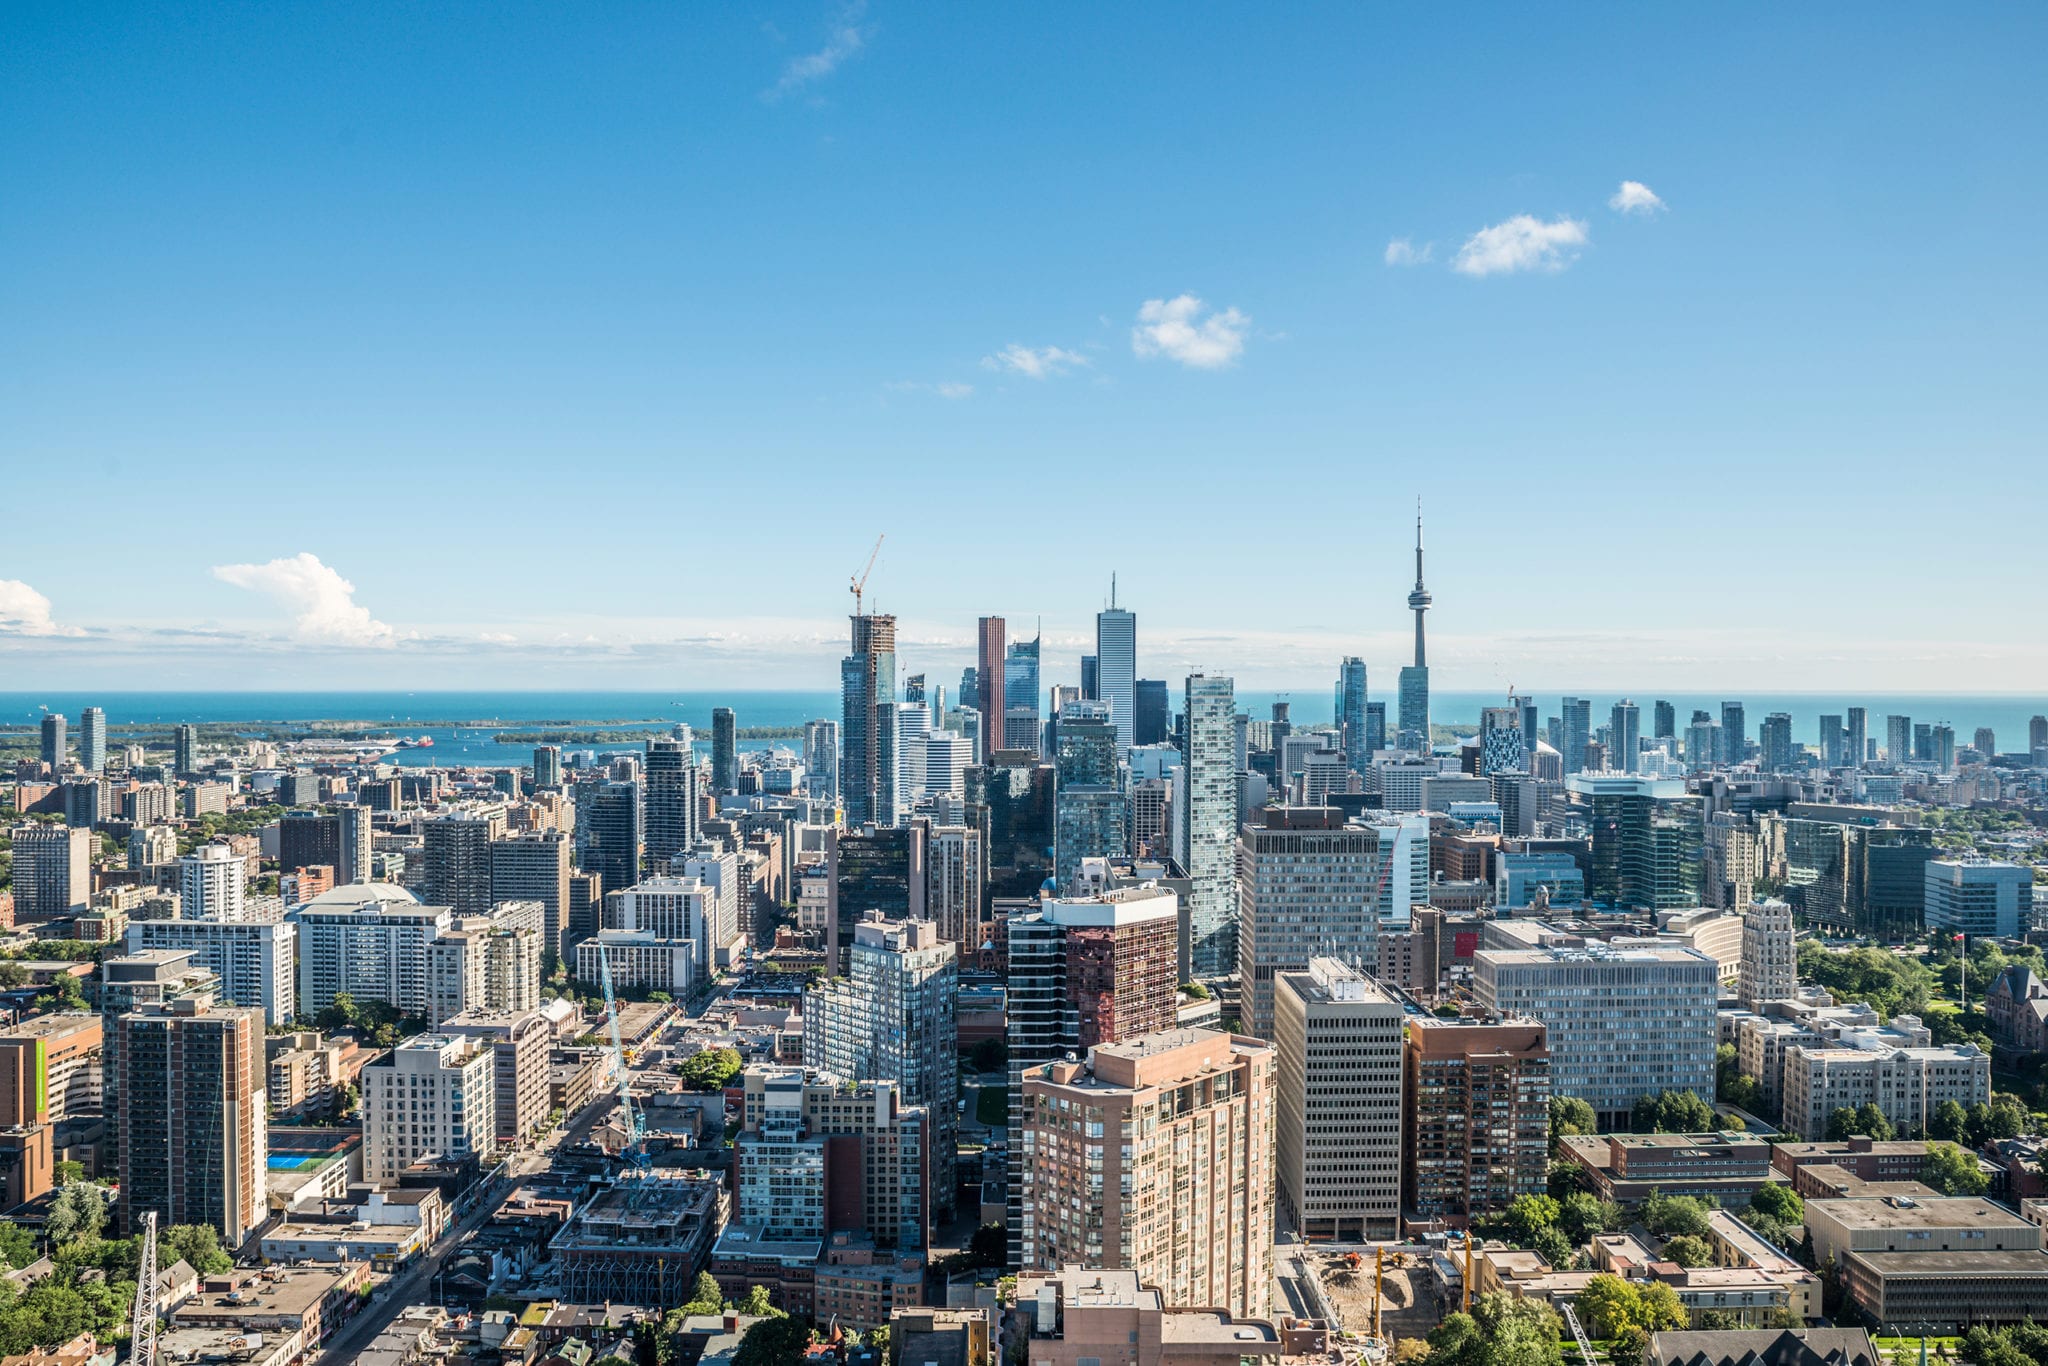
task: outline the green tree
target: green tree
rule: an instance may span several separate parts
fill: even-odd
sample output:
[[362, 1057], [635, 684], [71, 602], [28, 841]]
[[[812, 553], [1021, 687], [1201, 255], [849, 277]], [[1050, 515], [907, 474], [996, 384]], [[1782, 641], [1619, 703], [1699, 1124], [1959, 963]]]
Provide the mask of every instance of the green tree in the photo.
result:
[[1949, 1196], [1981, 1196], [1989, 1186], [1989, 1177], [1980, 1170], [1976, 1157], [1951, 1143], [1935, 1143], [1929, 1147], [1920, 1178], [1925, 1184]]
[[1652, 1332], [1682, 1329], [1688, 1326], [1688, 1316], [1673, 1287], [1663, 1282], [1653, 1282], [1645, 1285], [1639, 1291], [1639, 1315], [1636, 1321], [1640, 1327]]
[[1750, 1207], [1752, 1211], [1786, 1225], [1803, 1223], [1803, 1201], [1790, 1185], [1773, 1181], [1762, 1186], [1751, 1196]]
[[1526, 1247], [1539, 1231], [1555, 1227], [1559, 1220], [1561, 1209], [1559, 1202], [1546, 1195], [1525, 1195], [1516, 1198], [1503, 1213], [1501, 1223], [1511, 1240]]
[[1007, 1231], [1004, 1224], [997, 1222], [988, 1222], [979, 1226], [972, 1236], [967, 1250], [973, 1265], [980, 1267], [1002, 1267], [1008, 1263]]
[[0, 1223], [0, 1261], [4, 1261], [7, 1266], [17, 1269], [31, 1265], [39, 1256], [35, 1238], [22, 1226], [9, 1221]]
[[86, 1180], [86, 1172], [82, 1162], [67, 1159], [58, 1161], [53, 1167], [53, 1178], [56, 1185], [61, 1186]]
[[754, 1325], [747, 1330], [734, 1354], [732, 1366], [800, 1366], [811, 1339], [810, 1329], [802, 1321], [792, 1317], [785, 1316], [766, 1319]]
[[1716, 1130], [1718, 1126], [1714, 1111], [1709, 1103], [1690, 1091], [1667, 1090], [1656, 1095], [1639, 1097], [1632, 1109], [1632, 1128], [1639, 1133], [1701, 1133]]
[[55, 1198], [46, 1221], [45, 1231], [54, 1246], [97, 1240], [104, 1229], [107, 1219], [107, 1200], [102, 1188], [87, 1182], [75, 1182], [63, 1187]]
[[1639, 1326], [1629, 1324], [1616, 1334], [1609, 1347], [1607, 1358], [1611, 1366], [1646, 1366], [1649, 1361], [1650, 1334]]
[[216, 1275], [233, 1269], [233, 1257], [221, 1247], [218, 1232], [213, 1226], [186, 1224], [170, 1226], [161, 1237], [171, 1259], [182, 1258], [201, 1276]]
[[1640, 1320], [1642, 1313], [1641, 1295], [1637, 1286], [1614, 1275], [1603, 1273], [1591, 1278], [1575, 1301], [1575, 1308], [1587, 1331], [1593, 1338], [1610, 1339]]
[[1557, 1226], [1546, 1226], [1536, 1231], [1527, 1242], [1527, 1246], [1541, 1255], [1553, 1268], [1570, 1269], [1577, 1259], [1578, 1246]]
[[1561, 1202], [1576, 1193], [1583, 1193], [1587, 1190], [1585, 1169], [1577, 1162], [1569, 1158], [1554, 1158], [1548, 1165], [1546, 1190], [1550, 1197]]
[[1699, 1198], [1680, 1196], [1666, 1196], [1654, 1190], [1643, 1205], [1641, 1214], [1644, 1224], [1654, 1233], [1666, 1238], [1672, 1238], [1689, 1235], [1705, 1239], [1709, 1231], [1708, 1215], [1712, 1206]]
[[683, 1062], [679, 1070], [684, 1087], [696, 1092], [713, 1092], [724, 1089], [741, 1071], [744, 1063], [740, 1054], [732, 1048], [703, 1049]]
[[1589, 1103], [1577, 1097], [1553, 1096], [1550, 1102], [1550, 1127], [1553, 1156], [1559, 1151], [1559, 1140], [1569, 1136], [1594, 1134], [1598, 1128], [1597, 1117]]
[[1669, 1240], [1662, 1250], [1662, 1257], [1685, 1268], [1705, 1267], [1713, 1264], [1712, 1248], [1706, 1240], [1694, 1235], [1681, 1235]]
[[1958, 1102], [1952, 1099], [1940, 1102], [1930, 1116], [1928, 1123], [1928, 1138], [1954, 1142], [1964, 1138], [1968, 1119], [1967, 1110]]
[[680, 1311], [684, 1317], [720, 1314], [725, 1306], [724, 1295], [716, 1279], [708, 1272], [700, 1272], [693, 1284], [691, 1298], [682, 1305]]
[[772, 1303], [772, 1296], [766, 1286], [756, 1284], [750, 1287], [747, 1297], [739, 1303], [739, 1312], [747, 1316], [758, 1317], [774, 1316], [780, 1313]]

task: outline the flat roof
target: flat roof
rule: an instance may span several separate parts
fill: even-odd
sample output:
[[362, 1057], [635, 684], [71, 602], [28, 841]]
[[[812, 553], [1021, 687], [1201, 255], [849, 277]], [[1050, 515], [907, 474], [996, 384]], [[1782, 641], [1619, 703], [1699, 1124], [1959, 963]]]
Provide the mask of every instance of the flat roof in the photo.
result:
[[1862, 1263], [1886, 1278], [1924, 1276], [1952, 1280], [1979, 1277], [2040, 1277], [2048, 1280], [2048, 1255], [2038, 1251], [1971, 1251], [1865, 1252], [1849, 1251], [1846, 1258]]
[[1845, 1228], [1884, 1229], [1913, 1229], [1943, 1227], [1982, 1227], [1988, 1224], [2031, 1227], [2020, 1215], [2005, 1207], [1982, 1197], [1940, 1197], [1924, 1200], [1895, 1196], [1860, 1198], [1822, 1198], [1806, 1201], [1805, 1208], [1810, 1213], [1824, 1213]]

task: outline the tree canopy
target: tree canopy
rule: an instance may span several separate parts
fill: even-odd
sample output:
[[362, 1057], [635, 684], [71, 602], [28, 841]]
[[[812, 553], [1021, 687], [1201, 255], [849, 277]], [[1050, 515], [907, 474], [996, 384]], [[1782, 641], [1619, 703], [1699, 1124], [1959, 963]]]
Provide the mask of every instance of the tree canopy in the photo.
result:
[[1560, 1344], [1561, 1320], [1546, 1304], [1491, 1291], [1476, 1298], [1470, 1311], [1450, 1314], [1428, 1336], [1429, 1350], [1424, 1366], [1560, 1366], [1562, 1356]]
[[800, 1366], [811, 1338], [811, 1330], [800, 1320], [787, 1316], [764, 1319], [747, 1330], [734, 1354], [732, 1366]]
[[1592, 1277], [1574, 1304], [1589, 1334], [1596, 1338], [1615, 1339], [1631, 1328], [1645, 1333], [1685, 1328], [1688, 1317], [1671, 1286], [1658, 1282], [1639, 1285], [1605, 1273]]
[[744, 1062], [740, 1054], [732, 1048], [704, 1049], [683, 1062], [679, 1070], [683, 1084], [688, 1089], [700, 1092], [711, 1092], [723, 1089], [741, 1072]]
[[1714, 1131], [1719, 1127], [1714, 1110], [1709, 1103], [1691, 1091], [1667, 1090], [1652, 1096], [1647, 1095], [1637, 1098], [1632, 1111], [1632, 1129], [1638, 1133], [1702, 1133]]
[[1989, 1186], [1989, 1178], [1980, 1168], [1974, 1155], [1964, 1151], [1951, 1142], [1930, 1144], [1920, 1178], [1925, 1184], [1948, 1196], [1981, 1196]]

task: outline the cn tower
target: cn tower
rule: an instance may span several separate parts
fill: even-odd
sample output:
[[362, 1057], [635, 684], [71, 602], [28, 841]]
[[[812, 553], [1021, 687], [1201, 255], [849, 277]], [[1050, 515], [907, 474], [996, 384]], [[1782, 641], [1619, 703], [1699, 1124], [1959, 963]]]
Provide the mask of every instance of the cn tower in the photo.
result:
[[1415, 635], [1413, 664], [1417, 669], [1426, 667], [1424, 615], [1433, 602], [1424, 582], [1423, 555], [1423, 529], [1421, 512], [1418, 506], [1415, 553], [1416, 575], [1414, 587], [1408, 598], [1408, 605], [1415, 615]]

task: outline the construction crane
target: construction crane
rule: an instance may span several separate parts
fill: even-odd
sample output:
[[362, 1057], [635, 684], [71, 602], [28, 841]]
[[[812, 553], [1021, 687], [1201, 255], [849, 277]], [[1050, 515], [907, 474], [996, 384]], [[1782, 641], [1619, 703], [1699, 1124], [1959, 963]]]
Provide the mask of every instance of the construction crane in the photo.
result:
[[856, 616], [863, 615], [863, 598], [865, 585], [872, 571], [885, 537], [885, 534], [879, 535], [864, 567], [850, 582], [850, 590], [856, 601]]
[[645, 1168], [650, 1163], [642, 1142], [644, 1133], [641, 1116], [633, 1103], [618, 1018], [617, 1005], [609, 963], [608, 945], [601, 946], [599, 954], [601, 982], [620, 1105], [625, 1131], [622, 1153], [635, 1167]]
[[144, 1231], [131, 1324], [131, 1349], [128, 1360], [133, 1366], [157, 1366], [157, 1325], [158, 1293], [156, 1213], [151, 1211], [144, 1213]]

